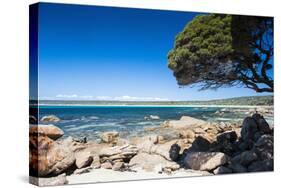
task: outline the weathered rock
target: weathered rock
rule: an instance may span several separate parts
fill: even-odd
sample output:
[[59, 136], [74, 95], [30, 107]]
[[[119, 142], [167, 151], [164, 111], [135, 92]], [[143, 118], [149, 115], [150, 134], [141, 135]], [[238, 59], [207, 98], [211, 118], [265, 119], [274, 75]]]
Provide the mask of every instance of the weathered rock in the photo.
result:
[[159, 155], [144, 153], [139, 153], [130, 160], [129, 165], [131, 168], [132, 169], [142, 169], [146, 171], [152, 172], [158, 172], [163, 170], [164, 169], [171, 169], [172, 171], [175, 170], [179, 169], [179, 165], [177, 163], [166, 160], [166, 159]]
[[187, 153], [184, 159], [184, 165], [186, 168], [190, 168], [196, 170], [201, 170], [206, 171], [204, 170], [210, 171], [214, 169], [227, 163], [228, 161], [228, 156], [223, 153], [217, 152], [190, 152], [188, 153]]
[[66, 174], [62, 174], [60, 175], [55, 177], [41, 178], [29, 176], [29, 182], [32, 184], [39, 186], [55, 186], [64, 185], [68, 183], [67, 179], [66, 178]]
[[74, 174], [81, 174], [91, 172], [93, 168], [88, 166], [88, 167], [77, 169], [72, 173]]
[[253, 115], [252, 118], [255, 119], [256, 122], [258, 126], [258, 130], [263, 134], [270, 134], [271, 132], [270, 126], [269, 125], [264, 118], [264, 117], [259, 114], [258, 115], [257, 113]]
[[101, 167], [100, 159], [99, 155], [95, 154], [94, 156], [93, 154], [93, 161], [91, 165], [91, 166], [93, 169], [97, 169]]
[[273, 158], [273, 136], [269, 135], [262, 135], [257, 141], [254, 146], [254, 149], [258, 156], [260, 160], [274, 159]]
[[108, 143], [117, 143], [118, 137], [119, 137], [119, 133], [114, 131], [110, 132], [105, 132], [101, 134], [101, 138], [103, 142]]
[[269, 159], [271, 160], [258, 161], [254, 162], [248, 167], [248, 171], [251, 172], [256, 172], [269, 171], [273, 171], [273, 159]]
[[217, 175], [218, 174], [225, 174], [232, 173], [232, 170], [228, 168], [223, 166], [220, 166], [214, 170], [213, 173]]
[[173, 161], [177, 161], [179, 157], [180, 147], [178, 144], [173, 144], [170, 149], [169, 152], [170, 159]]
[[194, 139], [195, 137], [195, 133], [191, 130], [187, 129], [185, 130], [181, 130], [179, 133], [180, 138], [184, 138], [185, 140], [185, 138], [190, 139]]
[[60, 120], [61, 119], [54, 115], [47, 115], [49, 116], [45, 116], [41, 118], [41, 121], [46, 123], [51, 122], [59, 122]]
[[30, 134], [34, 134], [38, 135], [38, 134], [47, 136], [52, 139], [55, 140], [63, 136], [64, 134], [64, 132], [59, 128], [53, 125], [34, 125], [36, 126], [32, 126], [29, 128], [29, 132]]
[[92, 163], [93, 159], [93, 158], [90, 152], [78, 152], [76, 153], [75, 154], [76, 161], [75, 163], [78, 169], [83, 168], [88, 166]]
[[124, 162], [118, 162], [114, 163], [114, 164], [112, 168], [112, 170], [116, 171], [120, 171], [124, 166]]
[[182, 116], [180, 120], [173, 120], [168, 122], [167, 125], [169, 127], [177, 129], [181, 129], [190, 128], [195, 126], [199, 126], [203, 125], [207, 123], [206, 121], [202, 120], [187, 116]]
[[232, 172], [235, 173], [243, 173], [247, 172], [247, 168], [246, 168], [240, 164], [238, 163], [230, 163], [232, 164], [228, 165], [228, 168], [232, 169]]
[[38, 122], [36, 117], [31, 115], [29, 117], [29, 123], [32, 124], [37, 124]]
[[241, 137], [243, 141], [253, 140], [254, 138], [255, 133], [258, 131], [258, 127], [256, 121], [251, 117], [246, 117], [243, 122], [242, 124]]
[[237, 139], [237, 135], [235, 131], [228, 131], [224, 132], [218, 135], [217, 138], [218, 143], [223, 143], [228, 142], [232, 143], [236, 141]]
[[243, 151], [245, 152], [241, 153], [240, 158], [240, 164], [244, 166], [247, 166], [258, 158], [256, 153], [252, 150], [250, 151]]
[[69, 167], [73, 165], [75, 161], [75, 158], [73, 152], [68, 148], [61, 144], [59, 144], [49, 138], [49, 137], [40, 135], [42, 136], [30, 136], [30, 168], [33, 173], [39, 176], [53, 175], [57, 175], [62, 173], [66, 171]]
[[196, 137], [196, 138], [192, 144], [192, 148], [191, 146], [190, 150], [195, 151], [207, 151], [211, 148], [210, 147], [211, 144], [209, 140], [202, 136], [200, 136]]
[[110, 162], [106, 162], [101, 164], [101, 168], [108, 169], [112, 169], [112, 164]]

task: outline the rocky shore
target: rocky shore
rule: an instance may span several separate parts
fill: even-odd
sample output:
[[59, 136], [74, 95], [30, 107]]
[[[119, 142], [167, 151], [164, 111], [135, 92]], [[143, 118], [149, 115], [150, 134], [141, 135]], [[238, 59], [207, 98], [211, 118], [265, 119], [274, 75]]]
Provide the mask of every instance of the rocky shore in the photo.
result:
[[[30, 127], [30, 151], [29, 155], [30, 159], [30, 182], [39, 185], [58, 185], [70, 183], [80, 183], [114, 181], [144, 179], [172, 177], [194, 176], [267, 171], [273, 171], [273, 133], [274, 128], [268, 124], [262, 115], [256, 113], [244, 119], [242, 123], [212, 123], [197, 119], [188, 116], [184, 116], [179, 120], [164, 121], [161, 127], [152, 127], [146, 130], [147, 135], [140, 137], [132, 137], [128, 139], [121, 139], [118, 132], [105, 132], [100, 135], [101, 142], [89, 141], [85, 138], [80, 139], [76, 139], [69, 137], [65, 139], [60, 138], [65, 134], [61, 129], [53, 125], [39, 125]], [[46, 121], [54, 122], [60, 120], [53, 116], [45, 119]]]

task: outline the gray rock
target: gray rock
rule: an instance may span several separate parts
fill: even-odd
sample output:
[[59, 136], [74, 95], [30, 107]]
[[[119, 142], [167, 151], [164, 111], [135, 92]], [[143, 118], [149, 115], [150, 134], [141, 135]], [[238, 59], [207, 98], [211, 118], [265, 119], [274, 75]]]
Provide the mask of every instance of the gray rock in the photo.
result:
[[112, 170], [116, 171], [120, 171], [124, 166], [124, 162], [118, 162], [114, 163], [114, 164], [112, 168]]
[[153, 154], [143, 153], [139, 153], [130, 160], [129, 164], [130, 168], [136, 170], [141, 169], [150, 172], [157, 172], [161, 171], [165, 169], [169, 169], [173, 171], [179, 169], [180, 167], [177, 163], [166, 160], [165, 158], [159, 155]]
[[257, 141], [254, 146], [254, 149], [258, 156], [260, 160], [265, 160], [274, 158], [273, 157], [273, 145], [274, 147], [273, 140], [273, 136], [269, 135], [262, 135]]
[[184, 160], [184, 165], [186, 168], [190, 168], [194, 170], [210, 171], [216, 168], [225, 164], [229, 161], [229, 157], [223, 153], [219, 152], [188, 152], [185, 157]]
[[237, 135], [235, 131], [226, 131], [222, 133], [217, 136], [217, 139], [218, 143], [223, 143], [228, 142], [232, 143], [236, 141], [237, 139]]
[[242, 125], [241, 136], [241, 137], [243, 141], [253, 140], [255, 134], [258, 130], [258, 127], [256, 121], [251, 117], [246, 117], [243, 121]]
[[226, 167], [222, 166], [221, 166], [217, 168], [212, 172], [217, 175], [218, 174], [225, 174], [232, 173], [232, 170]]
[[244, 166], [247, 166], [254, 161], [258, 160], [256, 159], [258, 158], [256, 153], [252, 150], [248, 151], [243, 151], [245, 152], [241, 153], [240, 158], [240, 164]]
[[59, 119], [57, 116], [53, 115], [47, 115], [49, 116], [45, 116], [41, 118], [41, 121], [46, 123], [51, 122], [55, 122], [55, 123], [60, 121], [60, 117]]
[[228, 168], [232, 169], [232, 172], [235, 173], [243, 173], [247, 172], [247, 168], [246, 168], [240, 164], [238, 163], [230, 163], [232, 164], [228, 165]]
[[77, 152], [75, 155], [76, 161], [75, 163], [78, 169], [86, 167], [90, 165], [91, 165], [91, 164], [93, 160], [93, 158], [90, 152], [85, 152], [81, 151], [83, 152]]
[[86, 168], [77, 169], [72, 173], [74, 174], [81, 174], [91, 172], [93, 168], [91, 167], [84, 167]]
[[251, 172], [256, 172], [269, 171], [273, 171], [273, 159], [269, 160], [259, 161], [254, 162], [248, 167], [248, 171]]
[[257, 114], [253, 114], [252, 118], [255, 119], [256, 123], [257, 121], [259, 131], [263, 134], [270, 134], [271, 132], [270, 126], [269, 125], [266, 121], [262, 115], [255, 113]]

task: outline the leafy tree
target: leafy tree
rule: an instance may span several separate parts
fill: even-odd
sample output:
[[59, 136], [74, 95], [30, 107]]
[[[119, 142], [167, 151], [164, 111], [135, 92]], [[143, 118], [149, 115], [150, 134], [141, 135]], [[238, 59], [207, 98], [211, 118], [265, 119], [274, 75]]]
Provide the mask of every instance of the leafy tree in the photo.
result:
[[262, 17], [212, 14], [200, 15], [196, 17], [190, 22], [186, 26], [183, 31], [176, 36], [174, 47], [168, 54], [168, 66], [173, 72], [180, 86], [188, 85], [192, 86], [195, 84], [200, 85], [200, 89], [216, 89], [220, 87], [229, 87], [237, 85], [242, 85], [248, 88], [253, 89], [257, 92], [273, 92], [273, 79], [270, 73], [273, 68], [273, 19], [269, 17]]

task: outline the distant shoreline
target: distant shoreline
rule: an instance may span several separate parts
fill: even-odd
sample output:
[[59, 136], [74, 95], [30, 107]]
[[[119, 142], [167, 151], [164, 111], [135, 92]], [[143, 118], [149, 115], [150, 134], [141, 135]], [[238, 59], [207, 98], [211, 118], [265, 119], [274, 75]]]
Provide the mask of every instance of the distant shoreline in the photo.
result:
[[[147, 105], [129, 104], [130, 105], [126, 104], [121, 105], [119, 104], [107, 104], [109, 105], [103, 104], [38, 104], [39, 108], [40, 106], [47, 107], [51, 106], [58, 107], [72, 107], [70, 106], [76, 107], [80, 107], [78, 106], [85, 107], [188, 107], [213, 108], [273, 108], [273, 105], [165, 105], [167, 104], [160, 105], [162, 104], [154, 105]], [[30, 106], [38, 106], [34, 104]]]

